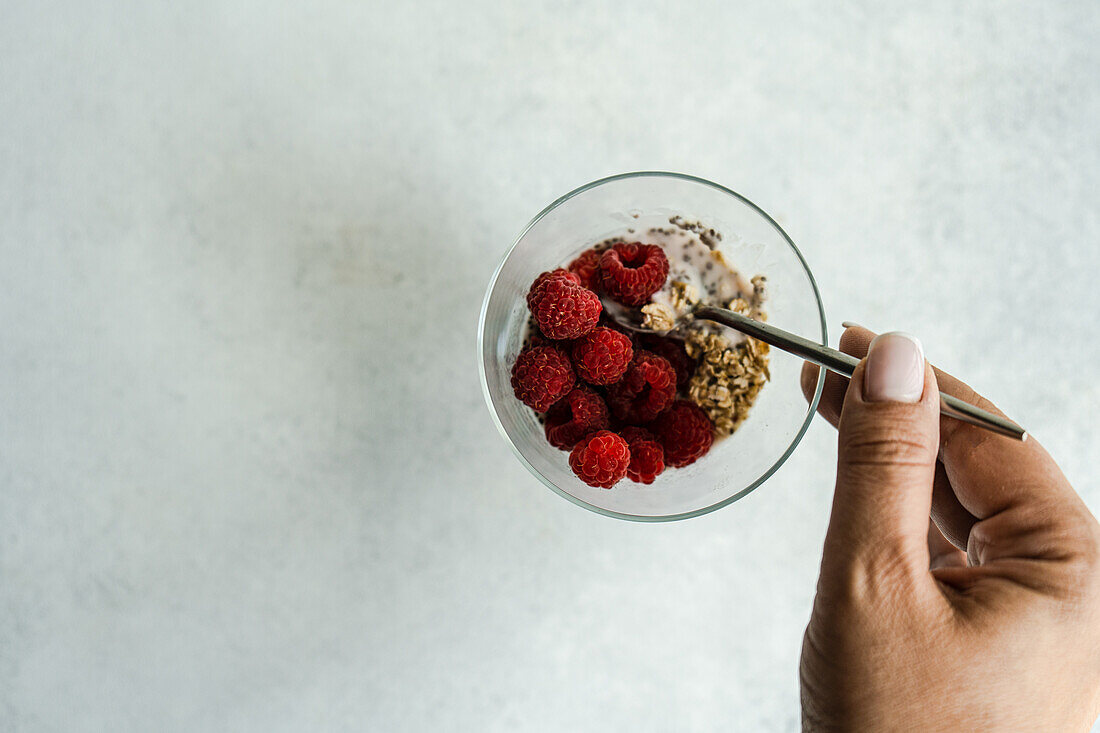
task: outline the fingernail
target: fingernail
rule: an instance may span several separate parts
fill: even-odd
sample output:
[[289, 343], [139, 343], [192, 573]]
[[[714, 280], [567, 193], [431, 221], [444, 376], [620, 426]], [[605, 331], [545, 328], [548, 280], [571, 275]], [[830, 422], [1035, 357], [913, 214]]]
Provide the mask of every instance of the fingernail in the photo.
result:
[[858, 328], [856, 327], [862, 328], [860, 324], [850, 321], [843, 321], [842, 324], [843, 328], [847, 329], [852, 328]]
[[870, 344], [864, 376], [863, 395], [866, 401], [893, 401], [914, 403], [920, 400], [924, 386], [925, 365], [923, 347], [916, 337], [904, 332], [890, 332], [877, 335]]

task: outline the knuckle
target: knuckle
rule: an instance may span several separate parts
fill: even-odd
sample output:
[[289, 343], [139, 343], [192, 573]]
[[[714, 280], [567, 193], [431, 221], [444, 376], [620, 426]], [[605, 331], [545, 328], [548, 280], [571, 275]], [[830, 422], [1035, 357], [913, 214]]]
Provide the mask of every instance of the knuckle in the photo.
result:
[[898, 543], [885, 542], [861, 550], [853, 555], [839, 579], [835, 601], [841, 607], [847, 609], [876, 609], [876, 614], [899, 607], [899, 601], [910, 596], [920, 574], [906, 549]]
[[1100, 526], [1092, 516], [1086, 513], [1078, 517], [1077, 526], [1069, 531], [1072, 536], [1067, 538], [1066, 542], [1068, 547], [1074, 548], [1070, 560], [1070, 565], [1076, 582], [1085, 587], [1093, 587], [1100, 586]]
[[966, 550], [968, 561], [971, 565], [980, 565], [984, 562], [991, 543], [991, 533], [989, 529], [990, 523], [987, 521], [979, 521], [971, 527], [967, 540]]
[[911, 426], [893, 426], [885, 428], [880, 425], [858, 424], [848, 425], [842, 437], [840, 446], [848, 465], [928, 465], [935, 455], [937, 447], [933, 437]]
[[1025, 563], [1018, 567], [1019, 580], [1030, 586], [1066, 599], [1095, 599], [1100, 591], [1100, 527], [1088, 513], [1066, 511], [1064, 507], [1051, 504], [1031, 504], [1011, 507], [974, 524], [967, 539], [967, 555], [972, 565], [986, 565], [1003, 560]]
[[1058, 578], [1058, 585], [1064, 597], [1069, 601], [1095, 609], [1098, 597], [1100, 597], [1100, 565], [1097, 560], [1099, 551], [1095, 545], [1081, 547], [1062, 562]]
[[870, 593], [888, 592], [892, 598], [898, 590], [910, 587], [915, 576], [914, 567], [905, 548], [898, 543], [881, 543], [872, 550], [862, 554], [856, 566], [862, 568], [862, 575], [871, 582]]

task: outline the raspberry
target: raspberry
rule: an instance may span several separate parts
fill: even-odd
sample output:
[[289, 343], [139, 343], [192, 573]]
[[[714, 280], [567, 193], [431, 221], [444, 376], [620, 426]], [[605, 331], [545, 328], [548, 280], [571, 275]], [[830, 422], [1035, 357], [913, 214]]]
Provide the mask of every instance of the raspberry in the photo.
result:
[[676, 339], [653, 335], [646, 335], [641, 338], [641, 345], [646, 349], [668, 360], [676, 373], [676, 379], [677, 389], [684, 389], [690, 380], [697, 364], [687, 353], [682, 343]]
[[633, 347], [629, 337], [608, 327], [597, 327], [593, 331], [574, 342], [572, 349], [573, 364], [579, 377], [594, 385], [604, 385], [613, 383], [619, 380], [625, 372], [633, 357]]
[[601, 430], [578, 442], [570, 452], [569, 463], [574, 473], [587, 484], [594, 487], [610, 488], [625, 476], [630, 462], [630, 452], [626, 441], [618, 435], [607, 430]]
[[652, 432], [643, 427], [633, 426], [627, 426], [618, 431], [619, 435], [630, 444], [632, 444], [637, 441], [656, 441], [657, 439]]
[[539, 328], [546, 337], [556, 340], [573, 339], [584, 335], [596, 327], [603, 306], [595, 293], [561, 277], [547, 279], [538, 289], [532, 311]]
[[588, 387], [578, 386], [550, 409], [546, 416], [545, 425], [545, 433], [549, 444], [563, 450], [571, 450], [578, 441], [593, 432], [607, 429], [609, 425], [608, 409], [603, 399], [594, 391]]
[[552, 271], [544, 272], [539, 275], [532, 284], [527, 294], [526, 299], [529, 309], [534, 311], [535, 304], [544, 291], [546, 286], [550, 281], [557, 280], [566, 281], [576, 284], [580, 284], [580, 278], [576, 275], [562, 268], [559, 268]]
[[545, 412], [556, 402], [570, 392], [576, 381], [572, 366], [564, 352], [554, 346], [536, 346], [524, 350], [519, 354], [512, 370], [511, 384], [517, 398], [538, 412]]
[[668, 275], [669, 265], [667, 257], [659, 246], [636, 243], [624, 244], [619, 242], [603, 253], [600, 260], [600, 283], [607, 294], [622, 304], [633, 307], [643, 305], [649, 297], [663, 286]]
[[675, 372], [667, 360], [648, 351], [638, 351], [623, 377], [619, 382], [609, 386], [607, 400], [612, 411], [617, 418], [629, 424], [641, 424], [652, 420], [671, 403], [674, 397], [676, 376]]
[[631, 457], [627, 472], [627, 478], [638, 483], [651, 484], [664, 469], [664, 448], [649, 431], [638, 427], [625, 427], [620, 432], [620, 436], [627, 441]]
[[588, 249], [569, 264], [568, 270], [578, 276], [581, 286], [595, 290], [599, 283], [599, 264], [602, 253], [594, 249]]
[[671, 407], [657, 418], [652, 425], [652, 429], [664, 447], [666, 464], [673, 467], [681, 467], [689, 465], [708, 452], [713, 442], [713, 431], [711, 423], [701, 408], [689, 401], [680, 399], [674, 402]]

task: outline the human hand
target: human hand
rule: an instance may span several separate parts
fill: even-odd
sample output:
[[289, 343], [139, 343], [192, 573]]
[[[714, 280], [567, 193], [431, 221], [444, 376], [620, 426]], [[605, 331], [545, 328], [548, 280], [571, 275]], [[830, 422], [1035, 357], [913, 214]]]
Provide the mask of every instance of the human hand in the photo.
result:
[[[903, 335], [885, 334], [872, 344], [873, 333], [861, 328], [848, 328], [839, 343], [842, 351], [864, 358], [849, 381], [829, 372], [818, 411], [839, 430], [837, 481], [814, 606], [804, 640], [800, 670], [804, 730], [1011, 731], [1087, 730], [1100, 712], [1100, 527], [1048, 454], [1032, 437], [1023, 444], [939, 415], [939, 389], [994, 412], [996, 408], [963, 383], [925, 364], [919, 344]], [[817, 366], [805, 365], [802, 386], [809, 400], [817, 384]]]

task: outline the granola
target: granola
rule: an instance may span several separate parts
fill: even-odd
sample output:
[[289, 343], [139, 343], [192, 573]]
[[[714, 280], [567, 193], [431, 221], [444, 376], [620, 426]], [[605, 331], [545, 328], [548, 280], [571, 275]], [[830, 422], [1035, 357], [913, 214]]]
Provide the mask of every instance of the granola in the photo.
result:
[[748, 337], [734, 345], [725, 337], [698, 327], [688, 328], [685, 340], [685, 347], [689, 355], [699, 362], [688, 386], [688, 397], [703, 409], [714, 424], [716, 436], [724, 437], [736, 430], [746, 419], [757, 395], [769, 378], [768, 361], [769, 345]]
[[668, 306], [661, 303], [650, 303], [640, 308], [643, 315], [642, 327], [660, 333], [671, 331], [676, 325], [676, 313]]

